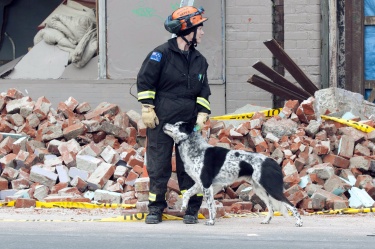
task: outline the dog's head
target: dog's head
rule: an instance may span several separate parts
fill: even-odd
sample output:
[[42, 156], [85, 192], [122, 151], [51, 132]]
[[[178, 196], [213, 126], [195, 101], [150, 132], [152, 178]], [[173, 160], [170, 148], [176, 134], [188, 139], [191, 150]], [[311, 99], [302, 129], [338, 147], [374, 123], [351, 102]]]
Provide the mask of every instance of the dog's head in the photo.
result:
[[182, 141], [188, 139], [189, 135], [193, 132], [194, 128], [194, 124], [193, 123], [183, 122], [181, 121], [174, 124], [170, 124], [168, 123], [163, 126], [163, 129], [164, 133], [165, 133], [171, 137], [172, 137], [175, 143], [178, 144]]

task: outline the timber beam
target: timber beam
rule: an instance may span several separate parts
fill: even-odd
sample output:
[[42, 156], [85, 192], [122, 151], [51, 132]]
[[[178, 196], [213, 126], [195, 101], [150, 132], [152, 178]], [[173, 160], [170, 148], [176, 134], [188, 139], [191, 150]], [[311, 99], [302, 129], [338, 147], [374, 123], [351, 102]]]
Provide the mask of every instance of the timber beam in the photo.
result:
[[285, 68], [294, 78], [301, 86], [305, 90], [312, 95], [314, 95], [315, 91], [319, 90], [319, 89], [303, 72], [289, 56], [284, 50], [277, 42], [276, 40], [272, 39], [264, 42], [265, 45], [278, 60], [283, 64]]
[[292, 90], [287, 88], [280, 85], [275, 84], [275, 83], [261, 77], [257, 75], [252, 75], [248, 80], [247, 82], [260, 88], [273, 94], [288, 100], [288, 99], [297, 100], [301, 102], [306, 99], [305, 98], [305, 97], [300, 95], [300, 94], [295, 92]]
[[260, 72], [273, 81], [272, 84], [275, 86], [279, 85], [286, 89], [290, 90], [297, 94], [305, 99], [306, 99], [314, 95], [312, 95], [301, 88], [297, 86], [272, 69], [260, 61], [257, 61], [252, 67]]

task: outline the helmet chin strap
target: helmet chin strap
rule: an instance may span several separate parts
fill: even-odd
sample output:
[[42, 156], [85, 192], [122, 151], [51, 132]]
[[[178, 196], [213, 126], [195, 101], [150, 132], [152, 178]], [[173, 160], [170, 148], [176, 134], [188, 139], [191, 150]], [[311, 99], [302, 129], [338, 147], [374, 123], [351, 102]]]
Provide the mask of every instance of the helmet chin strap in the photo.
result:
[[195, 48], [197, 45], [196, 35], [197, 33], [197, 29], [196, 29], [192, 32], [194, 32], [194, 35], [192, 41], [188, 41], [185, 37], [186, 36], [181, 36], [181, 38], [185, 41], [187, 46], [190, 47], [192, 45], [194, 45]]

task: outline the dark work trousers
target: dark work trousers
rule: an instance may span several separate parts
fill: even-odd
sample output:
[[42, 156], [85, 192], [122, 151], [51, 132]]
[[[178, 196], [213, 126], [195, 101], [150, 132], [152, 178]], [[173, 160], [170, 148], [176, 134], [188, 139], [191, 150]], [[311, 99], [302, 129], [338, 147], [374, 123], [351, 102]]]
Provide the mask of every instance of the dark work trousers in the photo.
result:
[[[167, 185], [172, 173], [172, 168], [171, 161], [173, 150], [174, 142], [172, 138], [164, 133], [162, 129], [164, 124], [162, 120], [158, 120], [161, 122], [153, 129], [147, 128], [147, 144], [146, 151], [147, 169], [150, 180], [150, 196], [155, 193], [156, 197], [154, 201], [150, 199], [148, 204], [149, 212], [162, 212], [167, 206], [166, 197], [167, 189]], [[185, 171], [185, 170], [176, 145], [176, 170], [179, 186], [181, 191], [189, 189], [195, 183]], [[191, 197], [188, 205], [187, 214], [195, 214], [198, 212], [202, 202], [203, 197], [195, 195], [196, 196]]]

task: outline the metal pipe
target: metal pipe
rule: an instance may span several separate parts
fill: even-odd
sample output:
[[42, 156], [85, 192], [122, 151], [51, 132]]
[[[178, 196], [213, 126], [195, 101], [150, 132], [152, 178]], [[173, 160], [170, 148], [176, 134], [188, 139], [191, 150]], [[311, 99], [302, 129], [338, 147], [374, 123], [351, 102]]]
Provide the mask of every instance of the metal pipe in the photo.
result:
[[13, 57], [13, 61], [16, 57], [15, 56], [15, 51], [16, 53], [15, 49], [16, 51], [15, 45], [13, 39], [6, 33], [8, 32], [4, 32], [4, 34], [10, 41], [12, 45]]

